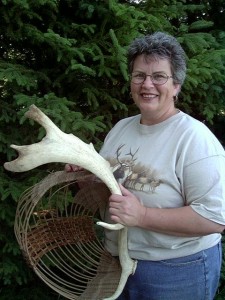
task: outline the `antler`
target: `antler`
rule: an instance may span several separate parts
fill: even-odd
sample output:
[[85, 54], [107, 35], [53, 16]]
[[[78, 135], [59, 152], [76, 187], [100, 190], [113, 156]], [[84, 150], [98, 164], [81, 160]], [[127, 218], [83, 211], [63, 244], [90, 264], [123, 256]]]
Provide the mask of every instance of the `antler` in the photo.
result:
[[[87, 144], [72, 134], [67, 134], [63, 132], [38, 108], [34, 105], [31, 105], [29, 109], [24, 115], [34, 120], [44, 127], [46, 131], [46, 135], [40, 142], [30, 145], [19, 146], [15, 145], [11, 145], [12, 148], [18, 151], [18, 158], [10, 162], [6, 162], [4, 166], [7, 170], [15, 172], [22, 172], [30, 170], [41, 165], [53, 162], [58, 162], [74, 164], [78, 165], [88, 170], [94, 174], [105, 183], [112, 193], [117, 194], [121, 194], [120, 188], [111, 171], [109, 163], [101, 156], [96, 152], [92, 144]], [[113, 295], [108, 300], [116, 299], [121, 293], [126, 283], [128, 276], [134, 273], [136, 266], [136, 262], [129, 257], [127, 246], [127, 228], [120, 224], [109, 224], [102, 222], [98, 222], [97, 224], [112, 230], [119, 230], [118, 245], [119, 255], [122, 271], [120, 281], [117, 289]]]

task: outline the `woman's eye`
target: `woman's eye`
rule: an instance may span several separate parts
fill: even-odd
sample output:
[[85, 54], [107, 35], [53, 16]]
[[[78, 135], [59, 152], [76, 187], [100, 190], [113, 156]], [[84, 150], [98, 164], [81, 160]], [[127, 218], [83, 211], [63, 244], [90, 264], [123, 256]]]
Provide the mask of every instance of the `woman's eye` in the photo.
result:
[[134, 75], [136, 76], [134, 77], [139, 78], [145, 78], [145, 75], [143, 73], [139, 73]]
[[163, 74], [154, 74], [153, 77], [155, 80], [161, 80], [166, 78], [167, 77]]

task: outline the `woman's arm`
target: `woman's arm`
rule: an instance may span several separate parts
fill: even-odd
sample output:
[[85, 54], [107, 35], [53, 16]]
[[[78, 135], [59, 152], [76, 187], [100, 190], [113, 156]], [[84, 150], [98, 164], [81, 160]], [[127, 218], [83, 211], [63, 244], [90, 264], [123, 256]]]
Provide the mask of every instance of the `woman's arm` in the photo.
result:
[[149, 208], [142, 205], [135, 195], [134, 195], [122, 186], [121, 189], [123, 196], [117, 195], [110, 195], [109, 211], [111, 215], [111, 219], [115, 222], [121, 223], [127, 226], [137, 226], [149, 230], [166, 234], [181, 236], [201, 236], [216, 233], [220, 233], [224, 230], [225, 226], [206, 219], [194, 211], [190, 206], [186, 206], [178, 208]]

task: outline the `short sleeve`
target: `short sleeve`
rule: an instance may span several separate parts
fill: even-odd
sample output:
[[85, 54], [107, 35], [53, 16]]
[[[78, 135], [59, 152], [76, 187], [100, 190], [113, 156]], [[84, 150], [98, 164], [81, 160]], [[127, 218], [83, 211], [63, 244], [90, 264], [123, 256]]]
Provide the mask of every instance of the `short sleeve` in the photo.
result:
[[192, 209], [202, 216], [210, 220], [220, 224], [225, 224], [225, 157], [220, 155], [215, 155], [198, 161], [189, 165], [184, 168], [184, 192], [186, 199], [186, 205], [190, 205]]

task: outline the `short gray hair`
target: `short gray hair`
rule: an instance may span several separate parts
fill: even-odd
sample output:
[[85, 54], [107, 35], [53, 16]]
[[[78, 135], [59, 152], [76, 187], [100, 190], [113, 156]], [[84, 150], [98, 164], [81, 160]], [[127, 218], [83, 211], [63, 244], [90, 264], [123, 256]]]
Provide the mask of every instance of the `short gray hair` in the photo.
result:
[[175, 37], [162, 32], [157, 32], [152, 34], [137, 38], [130, 44], [127, 55], [128, 61], [128, 69], [131, 74], [133, 70], [134, 61], [138, 55], [145, 54], [146, 58], [159, 59], [166, 59], [170, 62], [172, 74], [174, 82], [182, 85], [185, 79], [186, 75], [186, 56], [184, 51], [180, 44]]

